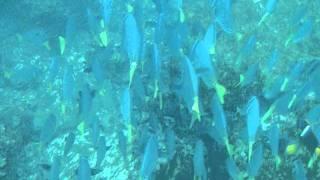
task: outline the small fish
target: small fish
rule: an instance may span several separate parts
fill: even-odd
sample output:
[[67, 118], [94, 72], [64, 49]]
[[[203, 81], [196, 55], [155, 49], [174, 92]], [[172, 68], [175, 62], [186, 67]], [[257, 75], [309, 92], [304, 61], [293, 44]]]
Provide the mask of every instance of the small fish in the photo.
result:
[[250, 98], [250, 99], [247, 106], [247, 127], [249, 142], [249, 155], [248, 153], [249, 160], [250, 162], [251, 157], [253, 144], [255, 143], [256, 135], [258, 129], [260, 125], [260, 107], [259, 102], [256, 96], [254, 96]]
[[204, 153], [204, 144], [201, 140], [197, 140], [196, 143], [194, 151], [193, 159], [194, 177], [195, 178], [203, 179], [207, 179], [207, 173], [205, 164]]
[[149, 139], [145, 148], [141, 166], [140, 173], [140, 177], [143, 178], [150, 178], [152, 174], [156, 169], [158, 157], [158, 140], [156, 136], [157, 135], [151, 135], [151, 137]]

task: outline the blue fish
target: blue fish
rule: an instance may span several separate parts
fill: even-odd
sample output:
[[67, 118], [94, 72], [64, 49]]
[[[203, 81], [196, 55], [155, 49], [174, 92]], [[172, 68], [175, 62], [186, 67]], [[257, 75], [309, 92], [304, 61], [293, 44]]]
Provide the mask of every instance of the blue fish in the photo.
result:
[[231, 4], [231, 0], [216, 0], [215, 3], [215, 22], [217, 22], [223, 31], [229, 34], [231, 34], [233, 31], [232, 13]]
[[218, 97], [215, 95], [212, 100], [212, 112], [214, 116], [214, 124], [215, 128], [218, 133], [218, 134], [223, 141], [226, 147], [229, 154], [230, 155], [232, 154], [231, 149], [229, 142], [227, 128], [227, 122], [226, 120], [225, 113], [222, 106], [219, 101]]
[[196, 143], [194, 151], [193, 159], [194, 177], [194, 178], [207, 179], [207, 173], [205, 164], [204, 153], [204, 144], [201, 140], [197, 140]]
[[297, 10], [295, 12], [290, 20], [290, 24], [291, 26], [295, 26], [298, 25], [305, 16], [307, 13], [307, 6], [303, 5], [302, 5], [300, 6], [299, 6]]
[[90, 33], [94, 35], [97, 34], [98, 34], [99, 30], [99, 22], [95, 15], [94, 14], [91, 9], [87, 8], [86, 12], [87, 14], [87, 18], [88, 26]]
[[180, 23], [184, 23], [185, 20], [185, 16], [182, 8], [183, 2], [183, 0], [170, 0], [169, 3], [173, 9], [179, 12], [179, 21]]
[[22, 90], [26, 90], [27, 88], [36, 87], [38, 84], [41, 76], [40, 75], [40, 71], [36, 67], [32, 65], [27, 64], [25, 65], [24, 65], [20, 68], [15, 68], [12, 72], [11, 70], [10, 75], [8, 75], [10, 85], [12, 85], [15, 89]]
[[281, 161], [280, 159], [279, 152], [279, 144], [280, 134], [280, 130], [277, 124], [275, 123], [273, 123], [270, 128], [269, 133], [269, 142], [272, 154], [276, 159], [276, 163], [277, 169]]
[[51, 114], [50, 114], [48, 118], [46, 120], [41, 129], [40, 136], [40, 142], [41, 142], [45, 145], [49, 144], [54, 137], [54, 135], [56, 131], [57, 121], [55, 115]]
[[213, 88], [217, 81], [216, 76], [216, 72], [212, 63], [211, 60], [207, 46], [205, 41], [201, 40], [202, 41], [197, 42], [194, 48], [193, 56], [194, 62], [194, 68], [198, 75], [203, 81], [205, 83], [207, 87], [212, 88]]
[[259, 64], [257, 63], [253, 64], [251, 64], [243, 75], [240, 75], [240, 86], [243, 87], [251, 85], [256, 79], [257, 77], [257, 75], [259, 71]]
[[179, 57], [183, 49], [182, 48], [184, 42], [187, 38], [187, 35], [188, 33], [186, 24], [178, 24], [173, 26], [167, 27], [166, 38], [166, 44], [168, 47], [170, 54], [170, 55]]
[[[194, 115], [196, 119], [201, 120], [200, 116], [201, 116], [199, 104], [199, 96], [198, 91], [199, 85], [198, 78], [194, 69], [188, 57], [185, 55], [182, 59], [182, 69], [183, 73], [182, 77], [184, 78], [183, 81], [183, 86], [181, 90], [182, 91], [182, 95], [189, 111], [190, 112]], [[192, 120], [191, 125], [192, 127], [193, 122]]]
[[50, 64], [49, 68], [48, 77], [49, 82], [53, 84], [55, 80], [58, 73], [59, 73], [60, 65], [61, 65], [59, 61], [60, 61], [60, 59], [56, 57], [53, 57]]
[[127, 128], [127, 136], [128, 142], [130, 145], [133, 139], [132, 130], [133, 126], [132, 125], [131, 112], [132, 108], [131, 99], [131, 91], [129, 88], [125, 88], [123, 91], [122, 95], [121, 100], [120, 110], [122, 117], [124, 123]]
[[152, 49], [152, 57], [154, 74], [155, 74], [155, 79], [159, 80], [160, 78], [161, 63], [160, 58], [159, 50], [158, 45], [154, 43]]
[[243, 57], [247, 57], [251, 55], [255, 48], [257, 40], [255, 35], [251, 35], [246, 42], [242, 48], [241, 48], [240, 52], [240, 56]]
[[135, 71], [136, 71], [138, 61], [140, 57], [141, 45], [141, 37], [136, 20], [133, 14], [129, 13], [125, 19], [124, 26], [125, 32], [124, 36], [125, 48], [127, 55], [128, 58], [130, 62], [129, 84], [129, 86], [131, 85]]
[[264, 88], [263, 93], [264, 97], [267, 99], [273, 99], [277, 97], [281, 92], [281, 88], [283, 84], [284, 80], [285, 82], [285, 77], [283, 76], [278, 76], [277, 78], [266, 87]]
[[62, 83], [62, 98], [64, 102], [68, 104], [68, 103], [72, 103], [74, 99], [74, 88], [75, 84], [73, 74], [73, 70], [72, 66], [67, 65], [64, 70], [63, 78]]
[[91, 63], [92, 72], [96, 80], [99, 84], [103, 82], [105, 77], [103, 70], [102, 65], [99, 59], [93, 59]]
[[215, 29], [214, 24], [210, 24], [209, 27], [208, 27], [204, 37], [203, 36], [203, 40], [206, 46], [209, 53], [210, 54], [215, 54], [215, 50], [216, 40], [217, 33]]
[[263, 145], [259, 143], [253, 152], [252, 158], [251, 158], [249, 162], [248, 173], [250, 177], [256, 177], [259, 173], [259, 171], [263, 163]]
[[245, 59], [251, 56], [255, 49], [257, 41], [256, 36], [257, 35], [251, 35], [246, 41], [244, 45], [241, 48], [239, 52], [239, 54], [236, 60], [235, 61], [235, 69], [236, 71], [240, 71], [242, 70], [244, 65], [245, 65], [244, 60]]
[[279, 57], [279, 51], [276, 49], [275, 48], [272, 52], [271, 56], [268, 60], [266, 66], [267, 64], [266, 72], [268, 73], [272, 72], [275, 68], [277, 61], [278, 63]]
[[79, 108], [80, 115], [88, 125], [90, 121], [89, 119], [91, 114], [91, 110], [93, 98], [91, 88], [90, 90], [89, 84], [86, 83], [83, 87], [80, 93], [80, 97]]
[[75, 134], [71, 132], [66, 138], [65, 141], [64, 152], [64, 156], [67, 156], [71, 149], [74, 143], [75, 139]]
[[100, 2], [102, 6], [102, 14], [104, 21], [105, 24], [109, 24], [112, 11], [113, 0], [101, 0]]
[[233, 180], [237, 180], [241, 178], [239, 178], [240, 173], [239, 169], [236, 164], [234, 160], [230, 158], [229, 157], [226, 161], [226, 165], [227, 171], [229, 175]]
[[91, 171], [88, 160], [86, 157], [80, 157], [79, 166], [79, 167], [77, 171], [77, 180], [90, 180], [91, 178]]
[[265, 6], [265, 12], [258, 24], [260, 26], [266, 19], [274, 10], [278, 0], [268, 0]]
[[121, 111], [122, 118], [125, 123], [129, 123], [131, 120], [131, 93], [129, 88], [125, 88], [122, 93], [120, 108], [120, 113]]
[[77, 34], [76, 31], [77, 33], [77, 20], [78, 20], [76, 16], [75, 15], [71, 15], [67, 17], [67, 20], [65, 30], [65, 37], [68, 44], [68, 45], [73, 43]]
[[256, 134], [258, 129], [260, 125], [260, 106], [257, 97], [254, 96], [250, 98], [250, 99], [247, 106], [247, 127], [249, 142], [249, 155], [248, 153], [249, 160], [250, 162], [251, 157], [253, 144], [255, 143]]
[[306, 171], [303, 165], [303, 164], [300, 159], [296, 159], [298, 160], [295, 160], [293, 164], [294, 164], [294, 166], [292, 172], [293, 176], [295, 180], [307, 180]]
[[106, 153], [110, 148], [112, 146], [106, 146], [106, 141], [104, 136], [100, 136], [99, 141], [97, 147], [96, 158], [97, 156], [96, 165], [95, 167], [98, 169], [100, 168], [101, 164], [105, 157]]
[[292, 39], [293, 44], [294, 43], [298, 43], [302, 41], [308, 37], [311, 33], [312, 32], [313, 20], [311, 18], [307, 18], [299, 28], [298, 30], [294, 35]]
[[154, 98], [156, 98], [158, 94], [159, 90], [160, 77], [161, 65], [160, 56], [159, 52], [158, 45], [154, 43], [152, 49], [152, 67], [154, 67], [150, 69], [152, 69], [152, 75], [150, 76], [154, 76], [155, 87], [154, 94]]
[[296, 32], [291, 35], [285, 43], [286, 48], [290, 43], [292, 43], [297, 44], [303, 41], [309, 37], [311, 35], [312, 31], [313, 23], [314, 23], [312, 18], [310, 17], [309, 17], [304, 20], [304, 21], [298, 28]]
[[139, 55], [141, 46], [141, 37], [136, 20], [134, 16], [130, 12], [125, 19], [124, 26], [125, 24], [125, 49], [127, 53], [128, 59], [129, 59], [131, 63], [136, 61], [139, 59]]
[[119, 150], [125, 162], [126, 160], [127, 162], [127, 140], [122, 130], [119, 130], [117, 134], [118, 140], [118, 144]]
[[145, 148], [143, 157], [140, 172], [140, 176], [143, 178], [147, 178], [148, 180], [156, 169], [158, 157], [158, 140], [156, 136], [157, 135], [151, 135], [151, 137], [149, 139]]
[[90, 124], [92, 125], [90, 130], [90, 134], [92, 142], [92, 144], [96, 147], [98, 143], [98, 140], [100, 136], [100, 132], [99, 119], [95, 116], [93, 117], [92, 118], [92, 122]]
[[59, 180], [60, 178], [59, 179], [60, 171], [60, 159], [57, 157], [55, 157], [51, 166], [49, 174], [48, 180]]
[[312, 131], [316, 138], [319, 143], [320, 141], [320, 123], [319, 125], [320, 117], [320, 105], [317, 105], [315, 106], [308, 112], [306, 116], [306, 120], [310, 126]]
[[164, 24], [165, 22], [164, 15], [165, 17], [164, 13], [159, 13], [159, 15], [158, 15], [155, 29], [154, 36], [154, 41], [156, 44], [160, 44], [164, 41], [165, 33], [166, 28], [165, 30], [165, 24]]
[[175, 133], [172, 129], [168, 129], [166, 132], [166, 147], [169, 161], [170, 159], [171, 161], [174, 157], [176, 150], [176, 137]]

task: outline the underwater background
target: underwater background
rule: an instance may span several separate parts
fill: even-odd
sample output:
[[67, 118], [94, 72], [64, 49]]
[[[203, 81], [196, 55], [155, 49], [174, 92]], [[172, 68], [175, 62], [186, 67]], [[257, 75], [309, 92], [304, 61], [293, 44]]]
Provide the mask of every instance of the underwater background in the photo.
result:
[[234, 179], [313, 180], [320, 179], [320, 0], [76, 0], [0, 0], [0, 180], [45, 180], [70, 179], [85, 180], [89, 179], [132, 180], [144, 179], [161, 180], [225, 180]]

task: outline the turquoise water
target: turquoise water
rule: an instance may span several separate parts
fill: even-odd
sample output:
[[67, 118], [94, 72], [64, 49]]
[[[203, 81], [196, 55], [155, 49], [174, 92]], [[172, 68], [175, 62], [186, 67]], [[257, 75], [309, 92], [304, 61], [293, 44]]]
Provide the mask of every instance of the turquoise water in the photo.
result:
[[99, 0], [62, 1], [53, 0], [0, 1], [0, 179], [14, 180], [19, 179], [113, 179], [117, 180], [136, 179], [175, 179], [179, 180], [198, 179], [319, 179], [320, 133], [320, 18], [320, 0], [305, 1], [261, 0]]

